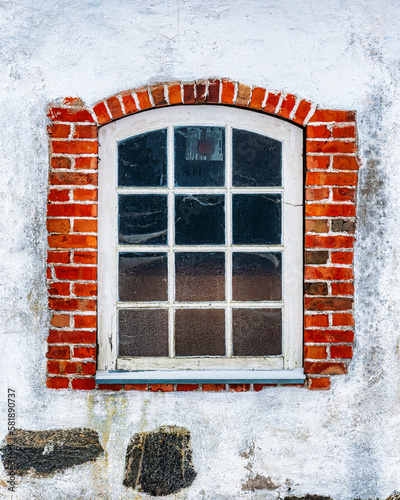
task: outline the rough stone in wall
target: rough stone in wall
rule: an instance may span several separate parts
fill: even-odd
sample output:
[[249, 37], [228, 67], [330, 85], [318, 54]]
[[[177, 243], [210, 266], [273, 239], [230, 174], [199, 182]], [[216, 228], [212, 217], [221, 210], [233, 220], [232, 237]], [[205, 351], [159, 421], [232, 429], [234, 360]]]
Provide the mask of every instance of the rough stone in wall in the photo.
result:
[[153, 431], [135, 434], [127, 447], [125, 476], [123, 482], [125, 486], [133, 488], [153, 496], [162, 496], [171, 494], [190, 486], [196, 477], [196, 473], [193, 466], [190, 437], [190, 433], [186, 428], [174, 426], [163, 426]]
[[0, 449], [4, 466], [8, 473], [24, 475], [32, 468], [37, 473], [43, 475], [94, 460], [104, 451], [100, 443], [98, 433], [93, 430], [84, 428], [76, 428], [72, 429], [65, 429], [38, 431], [33, 431], [17, 429], [6, 436], [6, 444]]

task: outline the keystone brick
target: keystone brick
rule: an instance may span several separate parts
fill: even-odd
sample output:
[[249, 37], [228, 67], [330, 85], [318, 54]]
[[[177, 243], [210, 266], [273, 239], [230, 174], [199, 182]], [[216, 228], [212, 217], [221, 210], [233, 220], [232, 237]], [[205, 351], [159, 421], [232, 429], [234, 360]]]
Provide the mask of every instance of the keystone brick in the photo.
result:
[[126, 92], [121, 93], [122, 101], [127, 115], [135, 113], [138, 109], [135, 101], [130, 91]]
[[236, 105], [238, 106], [247, 107], [251, 94], [251, 87], [242, 84], [238, 84], [238, 88], [236, 100]]
[[185, 103], [189, 104], [193, 104], [195, 103], [194, 84], [184, 84], [183, 88], [184, 102]]
[[152, 86], [150, 90], [152, 95], [155, 106], [164, 106], [168, 104], [165, 98], [165, 93], [163, 84], [159, 86], [153, 87]]
[[152, 106], [149, 95], [147, 90], [142, 90], [144, 91], [137, 91], [136, 94], [139, 103], [140, 109], [141, 110], [152, 108]]
[[201, 82], [196, 82], [196, 102], [197, 102], [201, 103], [206, 102], [206, 98], [207, 88], [206, 82], [205, 82], [199, 81]]
[[264, 89], [257, 87], [253, 89], [251, 99], [249, 106], [251, 108], [258, 109], [262, 109], [262, 105], [265, 97], [266, 92], [265, 89]]

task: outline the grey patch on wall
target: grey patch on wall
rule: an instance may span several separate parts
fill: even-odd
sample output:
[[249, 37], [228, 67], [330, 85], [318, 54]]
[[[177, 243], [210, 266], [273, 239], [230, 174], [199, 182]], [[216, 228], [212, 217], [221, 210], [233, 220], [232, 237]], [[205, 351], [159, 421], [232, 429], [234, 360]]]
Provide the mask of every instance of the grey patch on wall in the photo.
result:
[[196, 477], [192, 459], [190, 433], [186, 428], [175, 426], [161, 426], [160, 428], [150, 432], [135, 433], [128, 446], [126, 456], [125, 476], [123, 482], [124, 486], [133, 488], [153, 496], [165, 496], [176, 492], [191, 485]]
[[318, 495], [314, 495], [306, 494], [306, 495], [301, 497], [295, 496], [286, 496], [284, 500], [333, 500], [331, 497], [327, 496]]
[[104, 451], [100, 443], [98, 433], [90, 429], [78, 428], [65, 429], [38, 431], [32, 431], [17, 429], [6, 436], [6, 444], [0, 449], [4, 466], [8, 473], [24, 475], [32, 468], [38, 475], [44, 475], [58, 471], [90, 461], [94, 461]]
[[257, 473], [254, 478], [249, 478], [246, 483], [242, 483], [242, 491], [251, 491], [253, 492], [257, 490], [267, 489], [268, 490], [276, 490], [280, 486], [273, 483], [270, 476], [266, 477], [261, 475]]

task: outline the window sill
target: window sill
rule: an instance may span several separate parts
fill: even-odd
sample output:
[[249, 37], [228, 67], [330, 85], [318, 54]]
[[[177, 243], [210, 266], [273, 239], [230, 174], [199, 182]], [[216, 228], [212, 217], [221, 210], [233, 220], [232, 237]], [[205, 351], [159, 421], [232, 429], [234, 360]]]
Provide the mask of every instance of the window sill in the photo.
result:
[[278, 384], [302, 384], [305, 379], [303, 368], [288, 370], [176, 370], [164, 371], [160, 370], [144, 371], [97, 371], [96, 376], [96, 384], [102, 384], [141, 383], [145, 384], [158, 383], [170, 383], [174, 384], [179, 383], [245, 383]]

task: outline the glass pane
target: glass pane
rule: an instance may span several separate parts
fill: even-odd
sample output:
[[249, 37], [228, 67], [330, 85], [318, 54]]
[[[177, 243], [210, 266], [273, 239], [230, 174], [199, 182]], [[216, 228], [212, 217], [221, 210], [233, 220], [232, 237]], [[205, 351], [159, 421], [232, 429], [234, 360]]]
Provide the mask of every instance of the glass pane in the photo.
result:
[[175, 232], [176, 230], [175, 238], [176, 244], [187, 245], [212, 244], [225, 244], [225, 220], [224, 195], [176, 195], [175, 200]]
[[168, 356], [168, 314], [167, 310], [153, 309], [138, 309], [126, 310], [119, 310], [119, 356]]
[[276, 301], [281, 300], [282, 296], [281, 276], [282, 274], [282, 258], [281, 253], [270, 253], [266, 252], [256, 253], [244, 253], [233, 252], [232, 286], [233, 300], [244, 301], [250, 300], [254, 301], [271, 300]]
[[167, 244], [167, 195], [138, 195], [130, 194], [128, 195], [119, 195], [119, 244], [126, 244], [135, 245], [142, 244]]
[[225, 164], [224, 160], [225, 138], [225, 133], [224, 128], [218, 127], [180, 127], [175, 129], [175, 185], [196, 187], [203, 186], [223, 186], [225, 181]]
[[233, 309], [232, 313], [233, 317], [233, 352], [234, 356], [265, 356], [282, 354], [282, 330], [281, 309]]
[[259, 134], [242, 130], [233, 129], [233, 163], [232, 182], [233, 186], [280, 186], [282, 181], [281, 178], [281, 163], [282, 149], [281, 142]]
[[234, 194], [232, 203], [233, 207], [233, 244], [280, 244], [281, 240], [281, 194]]
[[166, 186], [167, 174], [167, 129], [151, 132], [132, 137], [118, 143], [118, 186], [149, 187]]
[[167, 278], [167, 253], [119, 253], [119, 301], [164, 301], [168, 299]]
[[176, 300], [183, 301], [221, 301], [225, 300], [225, 254], [221, 252], [215, 253], [201, 252], [185, 253], [175, 253], [176, 292], [175, 290]]
[[225, 356], [225, 311], [221, 309], [177, 309], [175, 315], [175, 352], [176, 356]]

